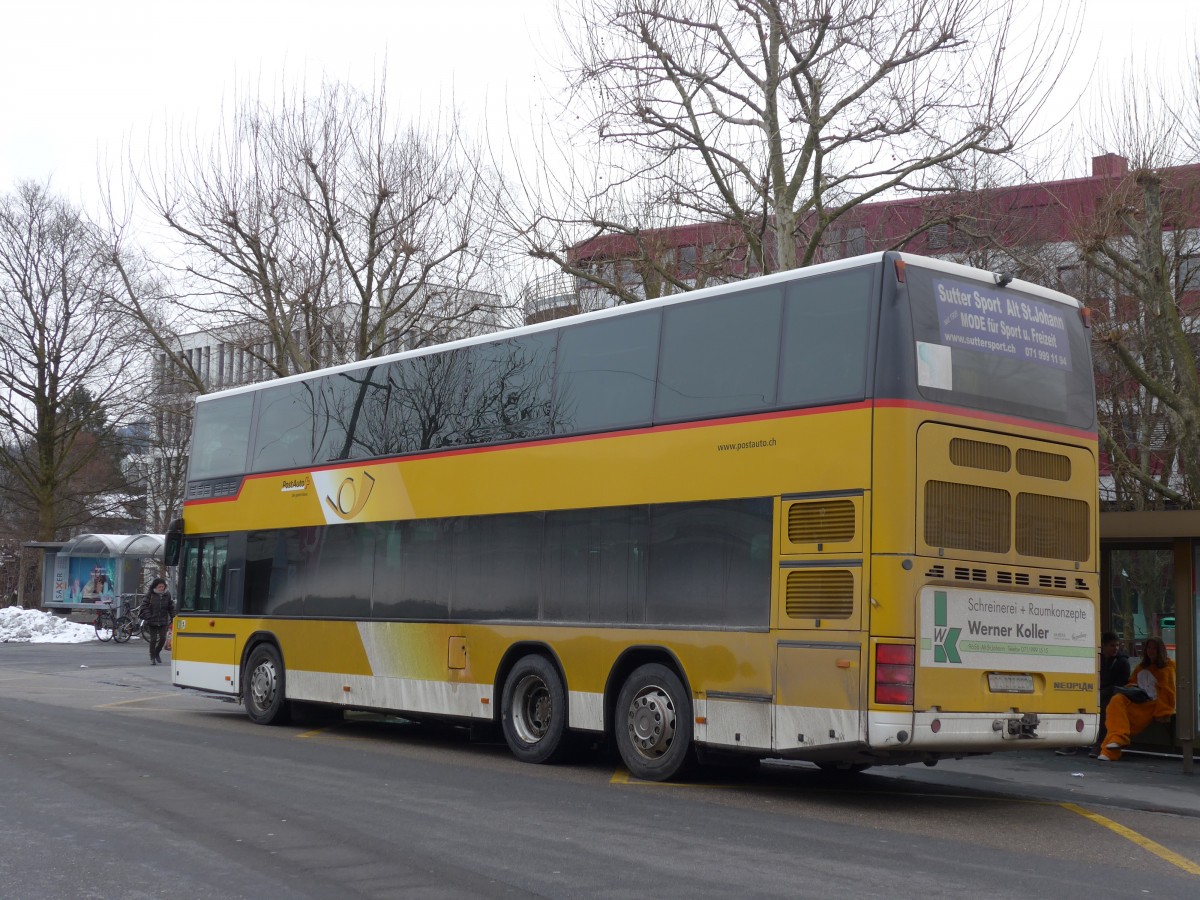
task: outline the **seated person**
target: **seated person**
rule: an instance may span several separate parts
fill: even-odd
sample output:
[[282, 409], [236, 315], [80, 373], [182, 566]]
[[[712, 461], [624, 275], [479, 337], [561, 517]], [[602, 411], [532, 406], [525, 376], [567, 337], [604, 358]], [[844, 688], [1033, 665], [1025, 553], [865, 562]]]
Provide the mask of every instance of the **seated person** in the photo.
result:
[[1131, 736], [1142, 731], [1154, 720], [1167, 721], [1175, 713], [1176, 695], [1176, 673], [1174, 661], [1169, 658], [1163, 641], [1155, 636], [1146, 640], [1142, 659], [1132, 674], [1126, 688], [1117, 690], [1105, 710], [1106, 733], [1102, 741], [1102, 749], [1098, 758], [1103, 761], [1113, 761], [1121, 758], [1121, 748], [1130, 744]]

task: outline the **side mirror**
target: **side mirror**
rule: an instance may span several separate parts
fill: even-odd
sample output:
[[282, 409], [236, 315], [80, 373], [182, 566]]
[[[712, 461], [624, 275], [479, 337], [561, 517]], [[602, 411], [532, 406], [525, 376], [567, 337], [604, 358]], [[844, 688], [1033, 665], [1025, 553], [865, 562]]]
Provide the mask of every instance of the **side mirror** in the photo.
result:
[[167, 531], [164, 542], [163, 561], [166, 566], [178, 566], [183, 540], [183, 518], [177, 518], [171, 522]]

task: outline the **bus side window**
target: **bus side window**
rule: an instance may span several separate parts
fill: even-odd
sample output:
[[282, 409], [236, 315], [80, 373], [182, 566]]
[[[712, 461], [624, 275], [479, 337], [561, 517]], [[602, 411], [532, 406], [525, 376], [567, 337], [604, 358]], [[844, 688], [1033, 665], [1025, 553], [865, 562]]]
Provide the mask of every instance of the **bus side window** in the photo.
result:
[[227, 538], [206, 538], [202, 542], [197, 601], [197, 608], [215, 612], [224, 612], [225, 573], [227, 558]]
[[775, 406], [783, 290], [776, 286], [664, 308], [654, 423], [719, 416], [728, 413], [746, 413]]
[[196, 609], [195, 600], [195, 593], [198, 576], [199, 546], [197, 541], [189, 540], [184, 544], [181, 577], [180, 597], [178, 599], [178, 610], [182, 612]]
[[178, 600], [178, 611], [205, 611], [220, 612], [224, 610], [224, 594], [225, 572], [228, 550], [228, 540], [224, 536], [190, 539], [184, 544], [180, 596]]
[[780, 377], [779, 403], [787, 407], [860, 399], [865, 397], [872, 301], [874, 268], [867, 266], [798, 282], [788, 287], [784, 316], [783, 353]]

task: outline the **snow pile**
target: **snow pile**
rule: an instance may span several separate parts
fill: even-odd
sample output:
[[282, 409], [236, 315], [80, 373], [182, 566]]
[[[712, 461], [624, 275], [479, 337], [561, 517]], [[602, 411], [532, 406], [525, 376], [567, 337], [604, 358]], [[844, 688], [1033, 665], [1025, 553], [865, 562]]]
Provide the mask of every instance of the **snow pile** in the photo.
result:
[[0, 643], [13, 642], [46, 643], [76, 643], [96, 640], [96, 634], [93, 626], [71, 622], [52, 614], [36, 610], [11, 606], [0, 608]]

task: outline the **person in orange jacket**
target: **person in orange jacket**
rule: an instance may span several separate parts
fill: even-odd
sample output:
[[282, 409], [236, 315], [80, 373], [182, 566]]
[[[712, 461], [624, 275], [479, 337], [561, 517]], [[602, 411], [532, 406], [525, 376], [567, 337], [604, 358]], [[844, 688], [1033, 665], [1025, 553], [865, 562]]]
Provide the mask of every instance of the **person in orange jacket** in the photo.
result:
[[1169, 658], [1163, 640], [1154, 636], [1145, 641], [1142, 659], [1131, 675], [1126, 688], [1117, 690], [1106, 708], [1105, 717], [1106, 730], [1099, 759], [1103, 761], [1114, 761], [1120, 758], [1123, 747], [1129, 745], [1131, 736], [1145, 729], [1153, 720], [1166, 721], [1176, 712], [1176, 670], [1174, 661]]

